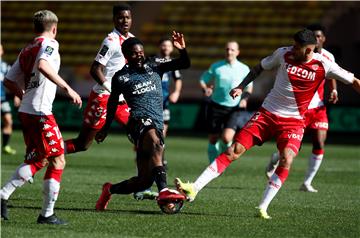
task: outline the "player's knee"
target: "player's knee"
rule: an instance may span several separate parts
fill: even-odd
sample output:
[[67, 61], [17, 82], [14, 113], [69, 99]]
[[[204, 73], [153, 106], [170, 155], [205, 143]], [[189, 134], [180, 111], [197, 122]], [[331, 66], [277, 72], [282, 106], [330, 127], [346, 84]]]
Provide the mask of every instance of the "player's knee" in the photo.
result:
[[231, 160], [235, 160], [239, 158], [246, 150], [244, 146], [239, 143], [235, 142], [232, 146], [228, 147], [228, 148], [225, 153], [226, 153]]
[[60, 156], [55, 157], [51, 160], [50, 161], [51, 165], [56, 169], [64, 169], [66, 164], [65, 158], [64, 155], [60, 155]]
[[289, 169], [290, 169], [291, 166], [293, 161], [293, 156], [288, 154], [285, 154], [281, 156], [279, 161], [279, 165], [282, 167]]

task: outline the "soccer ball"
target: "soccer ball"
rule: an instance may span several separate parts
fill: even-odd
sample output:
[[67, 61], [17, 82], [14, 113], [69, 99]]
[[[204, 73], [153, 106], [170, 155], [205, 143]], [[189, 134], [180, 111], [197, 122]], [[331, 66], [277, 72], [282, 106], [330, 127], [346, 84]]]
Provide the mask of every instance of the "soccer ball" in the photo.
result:
[[178, 200], [174, 201], [158, 201], [158, 204], [162, 212], [166, 213], [167, 214], [175, 214], [179, 212], [180, 212], [183, 207], [184, 203], [184, 200]]

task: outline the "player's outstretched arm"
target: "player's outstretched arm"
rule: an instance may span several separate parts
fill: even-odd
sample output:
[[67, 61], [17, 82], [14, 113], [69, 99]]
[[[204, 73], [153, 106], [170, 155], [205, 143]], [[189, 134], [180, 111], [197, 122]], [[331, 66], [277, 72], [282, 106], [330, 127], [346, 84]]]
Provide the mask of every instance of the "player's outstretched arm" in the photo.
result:
[[180, 57], [168, 62], [162, 63], [158, 66], [158, 69], [163, 72], [174, 71], [176, 70], [189, 68], [191, 64], [190, 59], [187, 53], [185, 46], [185, 42], [183, 34], [174, 31], [173, 34], [173, 43], [175, 47], [179, 50], [180, 56]]
[[82, 102], [81, 98], [65, 81], [57, 74], [46, 60], [40, 58], [38, 66], [38, 70], [48, 79], [65, 91], [72, 100], [72, 102], [80, 108], [81, 108], [82, 104]]
[[245, 87], [251, 82], [255, 80], [255, 78], [257, 78], [263, 70], [261, 64], [257, 64], [259, 65], [254, 66], [247, 75], [241, 83], [236, 87], [231, 90], [229, 94], [233, 99], [242, 94]]

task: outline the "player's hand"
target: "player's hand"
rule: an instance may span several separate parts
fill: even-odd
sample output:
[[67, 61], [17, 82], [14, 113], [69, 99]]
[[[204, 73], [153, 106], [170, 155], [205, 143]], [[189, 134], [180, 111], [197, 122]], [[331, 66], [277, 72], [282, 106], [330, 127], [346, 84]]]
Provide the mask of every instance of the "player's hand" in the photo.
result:
[[239, 107], [243, 109], [246, 109], [247, 105], [247, 100], [243, 99], [241, 100], [240, 101]]
[[107, 131], [105, 130], [101, 130], [95, 135], [95, 139], [98, 144], [104, 141], [107, 136]]
[[329, 102], [333, 104], [336, 104], [337, 103], [339, 99], [338, 97], [338, 93], [336, 89], [334, 89], [330, 94]]
[[213, 85], [209, 86], [211, 87], [206, 87], [206, 89], [202, 92], [204, 92], [204, 96], [209, 97], [212, 95], [213, 91]]
[[235, 87], [237, 88], [233, 88], [230, 92], [229, 95], [234, 99], [242, 94], [243, 90], [243, 89], [239, 87]]
[[14, 99], [14, 106], [15, 108], [19, 108], [21, 103], [21, 99], [17, 96], [15, 96]]
[[172, 35], [173, 43], [175, 47], [176, 48], [180, 50], [183, 49], [185, 49], [186, 45], [185, 47], [185, 41], [184, 37], [182, 33], [179, 33], [175, 31], [173, 31]]
[[72, 103], [78, 106], [79, 108], [80, 109], [82, 105], [82, 101], [80, 95], [70, 88], [67, 90], [68, 94], [72, 100]]
[[174, 92], [171, 94], [170, 93], [169, 100], [171, 103], [176, 103], [178, 101], [180, 94], [180, 93], [176, 91]]

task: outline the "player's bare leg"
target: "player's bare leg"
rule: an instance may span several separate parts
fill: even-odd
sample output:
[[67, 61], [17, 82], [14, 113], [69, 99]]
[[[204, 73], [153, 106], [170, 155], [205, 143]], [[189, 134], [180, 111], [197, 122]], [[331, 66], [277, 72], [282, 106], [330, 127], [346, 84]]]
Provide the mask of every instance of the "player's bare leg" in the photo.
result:
[[267, 209], [270, 203], [276, 195], [279, 190], [286, 180], [288, 176], [289, 171], [294, 158], [296, 154], [293, 150], [289, 148], [286, 148], [282, 151], [280, 151], [280, 158], [279, 165], [275, 171], [275, 172], [270, 178], [267, 186], [264, 193], [263, 198], [259, 206], [258, 207], [259, 211], [258, 215], [262, 218], [266, 219], [270, 219], [271, 218], [267, 213]]
[[220, 149], [221, 153], [226, 151], [227, 148], [231, 146], [234, 137], [236, 132], [234, 129], [230, 128], [225, 128], [223, 131], [222, 136], [221, 134]]
[[313, 143], [312, 154], [309, 159], [308, 171], [307, 172], [303, 183], [300, 188], [301, 191], [312, 192], [318, 192], [318, 190], [314, 189], [312, 185], [312, 182], [319, 169], [323, 159], [324, 152], [325, 142], [327, 135], [327, 131], [325, 130], [312, 130], [312, 136]]
[[98, 129], [94, 129], [90, 127], [83, 125], [77, 138], [71, 139], [65, 141], [65, 152], [66, 154], [75, 153], [81, 151], [86, 151], [92, 144], [96, 134], [99, 130]]

